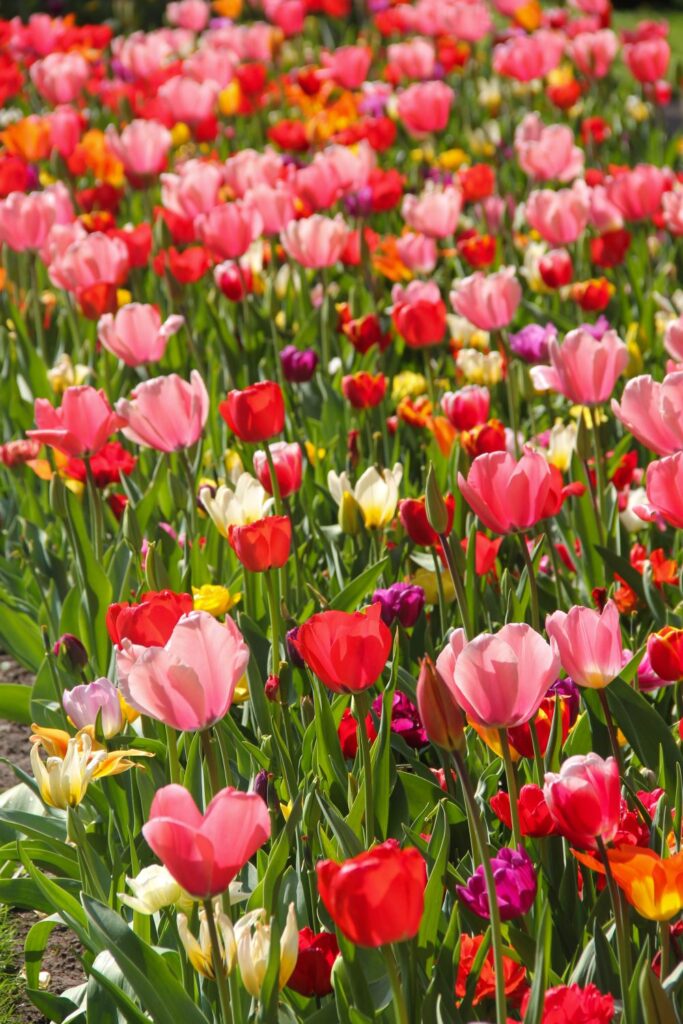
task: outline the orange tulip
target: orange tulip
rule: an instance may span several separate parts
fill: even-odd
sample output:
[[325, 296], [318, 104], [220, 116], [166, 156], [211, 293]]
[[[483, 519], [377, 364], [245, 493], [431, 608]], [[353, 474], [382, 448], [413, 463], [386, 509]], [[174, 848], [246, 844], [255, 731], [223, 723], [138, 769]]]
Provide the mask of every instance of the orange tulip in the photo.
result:
[[[683, 852], [664, 859], [651, 849], [628, 846], [618, 846], [606, 851], [613, 878], [624, 893], [629, 903], [645, 918], [658, 921], [669, 921], [683, 911]], [[581, 863], [604, 875], [604, 866], [593, 855], [573, 850], [574, 855]]]
[[32, 115], [11, 124], [0, 134], [0, 139], [9, 153], [20, 157], [27, 162], [34, 163], [46, 159], [50, 152], [51, 146], [51, 127], [49, 121], [36, 115]]

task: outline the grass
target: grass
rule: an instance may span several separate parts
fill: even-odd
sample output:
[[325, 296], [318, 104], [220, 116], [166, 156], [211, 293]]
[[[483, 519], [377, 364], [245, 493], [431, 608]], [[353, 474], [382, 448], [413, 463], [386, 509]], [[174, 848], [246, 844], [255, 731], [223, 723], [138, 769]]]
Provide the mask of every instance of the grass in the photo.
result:
[[646, 20], [665, 20], [669, 22], [670, 29], [669, 36], [673, 61], [680, 60], [683, 55], [683, 11], [680, 7], [669, 4], [641, 5], [627, 10], [614, 10], [612, 21], [615, 30], [634, 28], [639, 21]]
[[0, 1024], [20, 1024], [20, 1020], [17, 1014], [17, 1008], [22, 989], [22, 982], [16, 967], [17, 950], [15, 943], [15, 933], [10, 920], [8, 907], [0, 905]]

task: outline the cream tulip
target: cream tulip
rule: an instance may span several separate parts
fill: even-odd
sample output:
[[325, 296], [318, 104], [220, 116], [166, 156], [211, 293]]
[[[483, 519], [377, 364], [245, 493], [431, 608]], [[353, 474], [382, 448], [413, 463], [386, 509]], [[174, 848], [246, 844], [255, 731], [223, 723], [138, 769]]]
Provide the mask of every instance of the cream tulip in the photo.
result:
[[[205, 908], [199, 910], [199, 933], [198, 938], [190, 931], [186, 915], [182, 913], [177, 914], [177, 927], [179, 936], [190, 963], [197, 972], [210, 979], [215, 977], [209, 928]], [[235, 933], [230, 919], [221, 909], [220, 901], [215, 901], [214, 906], [214, 919], [220, 947], [220, 955], [227, 974], [231, 973], [235, 963], [236, 949]]]
[[378, 529], [387, 526], [394, 517], [398, 500], [398, 489], [402, 478], [403, 470], [401, 464], [396, 463], [392, 470], [386, 469], [378, 470], [375, 466], [369, 467], [361, 476], [353, 489], [346, 473], [337, 474], [331, 470], [328, 476], [328, 486], [332, 497], [339, 506], [343, 506], [345, 494], [350, 494], [361, 511], [365, 527], [369, 529]]
[[[251, 996], [259, 1000], [270, 957], [271, 929], [265, 909], [258, 909], [248, 913], [237, 922], [234, 929], [237, 953], [237, 959], [243, 984]], [[289, 907], [286, 923], [280, 939], [280, 961], [278, 979], [279, 990], [283, 988], [294, 971], [298, 956], [298, 926], [293, 902]]]
[[202, 487], [199, 492], [199, 500], [213, 521], [222, 536], [227, 537], [230, 526], [243, 526], [264, 518], [273, 501], [258, 481], [251, 474], [244, 472], [239, 477], [234, 489], [224, 485], [219, 486], [213, 494], [211, 487]]

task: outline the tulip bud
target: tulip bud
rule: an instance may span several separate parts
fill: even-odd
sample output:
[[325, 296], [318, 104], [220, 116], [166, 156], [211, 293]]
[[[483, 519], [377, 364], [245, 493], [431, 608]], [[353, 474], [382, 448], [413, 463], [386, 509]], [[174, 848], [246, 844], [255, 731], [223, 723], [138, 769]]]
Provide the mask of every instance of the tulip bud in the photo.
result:
[[76, 728], [81, 729], [95, 725], [100, 718], [102, 735], [107, 739], [119, 733], [125, 724], [118, 689], [104, 676], [91, 683], [77, 686], [63, 694], [62, 701], [65, 711]]
[[421, 720], [431, 742], [446, 750], [461, 750], [464, 744], [464, 715], [453, 694], [429, 657], [425, 656], [422, 662], [417, 685], [417, 701]]
[[89, 660], [87, 651], [80, 639], [74, 635], [69, 633], [65, 633], [55, 642], [53, 649], [54, 656], [59, 656], [62, 652], [74, 670], [79, 671], [87, 666]]
[[353, 535], [357, 535], [361, 529], [362, 517], [358, 503], [351, 492], [344, 491], [341, 498], [338, 516], [338, 523], [343, 533]]
[[184, 909], [191, 910], [192, 906], [192, 900], [163, 865], [155, 864], [141, 870], [136, 877], [126, 877], [126, 883], [133, 895], [125, 893], [117, 893], [118, 897], [123, 904], [144, 915], [151, 915], [166, 907], [176, 904], [182, 905]]
[[449, 519], [447, 507], [439, 488], [433, 467], [430, 463], [427, 478], [425, 495], [427, 518], [430, 525], [437, 534], [442, 535], [447, 532]]
[[[245, 914], [237, 923], [234, 930], [237, 950], [237, 958], [243, 985], [254, 998], [259, 999], [270, 959], [271, 933], [271, 925], [267, 922], [265, 909], [258, 909]], [[294, 970], [298, 956], [298, 929], [293, 902], [289, 907], [286, 924], [280, 938], [280, 959], [278, 977], [278, 986], [281, 990], [286, 984]]]

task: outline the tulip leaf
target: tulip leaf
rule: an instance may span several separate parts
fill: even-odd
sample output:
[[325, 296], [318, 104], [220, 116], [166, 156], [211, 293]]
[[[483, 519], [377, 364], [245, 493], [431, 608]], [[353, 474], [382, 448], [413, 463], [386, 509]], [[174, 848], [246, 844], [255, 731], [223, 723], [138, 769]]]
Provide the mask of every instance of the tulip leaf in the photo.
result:
[[670, 999], [657, 976], [653, 972], [647, 959], [643, 964], [639, 976], [638, 989], [643, 1016], [646, 1024], [680, 1024], [680, 1019]]
[[450, 847], [450, 836], [443, 800], [439, 807], [429, 843], [429, 855], [434, 857], [425, 892], [425, 908], [420, 925], [418, 940], [418, 948], [427, 950], [427, 957], [425, 968], [428, 974], [432, 966], [437, 946], [436, 942], [442, 911], [444, 884], [444, 875]]
[[43, 660], [45, 651], [40, 629], [34, 620], [25, 613], [17, 608], [16, 603], [4, 590], [0, 590], [0, 643], [4, 649], [24, 667], [33, 672], [37, 672]]
[[88, 920], [96, 936], [101, 940], [103, 947], [108, 949], [145, 1010], [149, 1013], [155, 1024], [176, 1024], [180, 1019], [185, 1024], [208, 1024], [207, 1019], [169, 968], [160, 954], [134, 933], [117, 913], [90, 897], [83, 894], [82, 903]]
[[69, 1018], [70, 1024], [85, 1024], [85, 1015], [76, 1017], [72, 1016], [78, 1012], [79, 1008], [73, 1001], [66, 997], [56, 995], [47, 991], [27, 987], [26, 994], [31, 1001], [45, 1016], [47, 1020], [59, 1022]]
[[57, 915], [53, 915], [32, 925], [27, 934], [24, 944], [24, 952], [26, 979], [27, 987], [37, 989], [39, 985], [39, 978], [42, 961], [48, 942], [54, 928], [63, 924]]
[[[95, 979], [99, 986], [108, 992], [117, 1005], [119, 1012], [128, 1024], [149, 1024], [149, 1019], [146, 1014], [142, 1012], [121, 988], [105, 974], [92, 965], [88, 970], [91, 977]], [[90, 995], [88, 995], [88, 1009], [90, 1005]], [[88, 994], [92, 990], [88, 985]], [[99, 1017], [95, 1024], [99, 1024]]]
[[536, 929], [537, 937], [536, 956], [532, 975], [533, 979], [527, 1008], [524, 1019], [524, 1024], [541, 1024], [551, 955], [552, 939], [551, 913], [547, 902], [543, 902], [540, 919]]
[[609, 706], [617, 724], [643, 764], [653, 768], [659, 764], [661, 752], [666, 778], [666, 789], [672, 801], [675, 795], [676, 779], [676, 764], [683, 764], [683, 758], [666, 722], [644, 696], [638, 691], [630, 687], [620, 679], [616, 679], [607, 688], [606, 692]]
[[330, 602], [328, 606], [330, 610], [349, 612], [353, 611], [369, 597], [369, 592], [374, 590], [379, 578], [389, 566], [389, 557], [387, 555], [379, 561], [369, 566], [341, 590]]
[[31, 721], [30, 705], [31, 695], [30, 687], [19, 684], [1, 683], [0, 688], [0, 718], [24, 725], [30, 725]]

